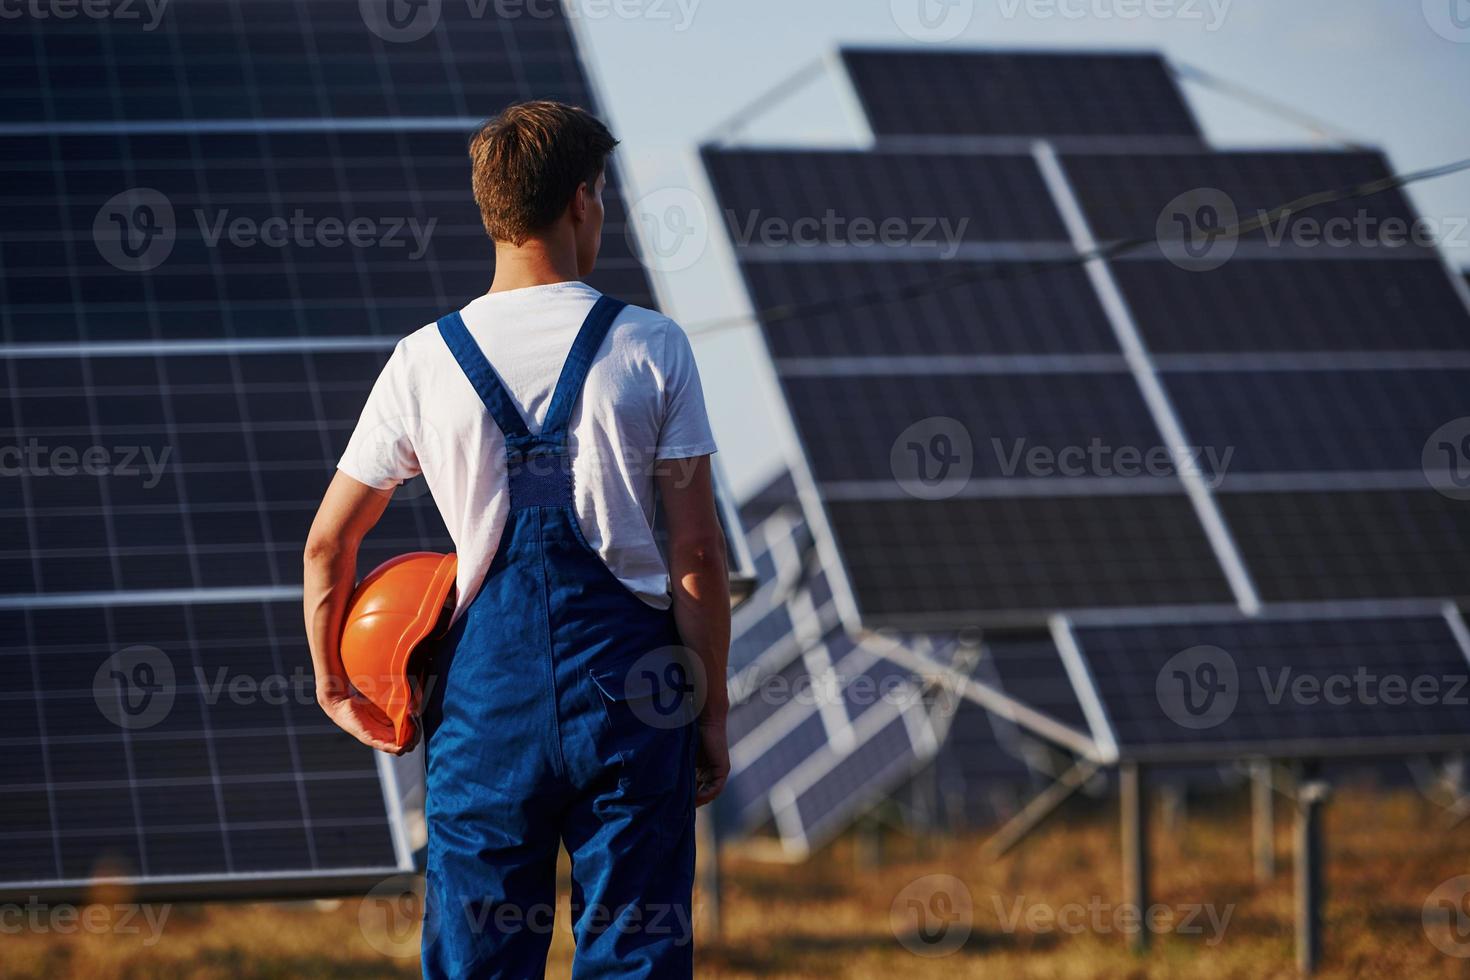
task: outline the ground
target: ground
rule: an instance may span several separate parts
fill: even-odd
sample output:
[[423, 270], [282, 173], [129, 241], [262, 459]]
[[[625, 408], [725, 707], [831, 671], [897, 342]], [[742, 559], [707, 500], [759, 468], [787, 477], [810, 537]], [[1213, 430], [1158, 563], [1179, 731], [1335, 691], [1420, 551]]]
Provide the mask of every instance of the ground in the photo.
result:
[[[726, 856], [722, 936], [699, 939], [699, 976], [764, 977], [1209, 978], [1294, 977], [1290, 824], [1284, 805], [1277, 820], [1280, 874], [1263, 889], [1252, 881], [1249, 823], [1242, 799], [1197, 802], [1173, 828], [1155, 820], [1156, 895], [1176, 927], [1158, 933], [1150, 953], [1135, 956], [1115, 923], [1128, 924], [1116, 906], [1122, 902], [1117, 827], [1107, 806], [1076, 806], [997, 863], [980, 858], [981, 836], [923, 842], [892, 834], [879, 855], [847, 838], [801, 865], [770, 864], [737, 852]], [[18, 924], [13, 906], [0, 922], [0, 976], [46, 978], [364, 978], [417, 976], [412, 933], [396, 938], [381, 929], [381, 908], [349, 900], [327, 903], [174, 905], [157, 933], [139, 916], [126, 932]], [[1326, 822], [1329, 849], [1326, 977], [1470, 977], [1470, 931], [1452, 932], [1450, 912], [1470, 913], [1470, 903], [1452, 886], [1431, 899], [1438, 885], [1470, 871], [1470, 824], [1447, 831], [1441, 812], [1411, 793], [1345, 791], [1332, 800]], [[969, 889], [974, 926], [958, 949], [943, 957], [918, 957], [903, 944], [930, 951], [904, 923], [905, 898], [934, 885], [934, 874], [956, 875]], [[571, 938], [560, 928], [554, 946], [550, 976], [567, 976]], [[929, 907], [959, 923], [959, 893], [937, 902], [924, 893]], [[119, 896], [105, 896], [93, 922], [105, 922]], [[1426, 929], [1425, 902], [1445, 913]], [[891, 909], [900, 909], [897, 938]]]

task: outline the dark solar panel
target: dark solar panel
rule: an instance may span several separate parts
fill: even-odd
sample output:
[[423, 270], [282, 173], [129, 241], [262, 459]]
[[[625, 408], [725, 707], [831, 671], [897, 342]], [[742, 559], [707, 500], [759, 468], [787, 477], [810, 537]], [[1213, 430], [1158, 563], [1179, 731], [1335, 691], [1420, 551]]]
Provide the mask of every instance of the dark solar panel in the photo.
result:
[[[899, 443], [913, 426], [929, 418], [944, 417], [958, 422], [969, 436], [970, 479], [1059, 479], [1114, 475], [1114, 462], [1089, 462], [1090, 446], [1113, 453], [1128, 446], [1142, 454], [1162, 443], [1135, 383], [1128, 374], [1085, 374], [965, 375], [899, 376], [878, 374], [849, 377], [803, 377], [786, 379], [786, 397], [817, 479], [825, 483], [850, 480], [878, 481], [890, 488], [897, 477], [892, 455], [910, 451]], [[1174, 470], [1167, 463], [1152, 476], [1170, 476]]]
[[897, 717], [887, 723], [864, 743], [860, 751], [845, 756], [794, 798], [793, 811], [807, 840], [825, 840], [846, 826], [854, 814], [884, 797], [923, 764], [925, 756], [919, 754], [911, 738], [905, 718]]
[[828, 501], [827, 508], [859, 604], [867, 618], [876, 623], [912, 620], [974, 623], [977, 619], [1072, 608], [1232, 601], [1231, 593], [1185, 496], [1184, 495], [1038, 497], [986, 499]]
[[736, 245], [762, 245], [800, 254], [822, 244], [855, 253], [847, 258], [872, 258], [874, 253], [904, 251], [923, 258], [948, 259], [960, 243], [1066, 241], [1067, 234], [1034, 160], [1029, 155], [913, 154], [876, 151], [706, 149], [702, 156], [722, 206], [721, 218]]
[[[1227, 198], [1242, 223], [1311, 195], [1348, 189], [1390, 176], [1388, 163], [1379, 153], [1278, 151], [1162, 154], [1065, 154], [1061, 163], [1098, 241], [1133, 239], [1155, 240], [1162, 218], [1172, 229], [1179, 217], [1165, 212], [1181, 195], [1206, 189]], [[1267, 243], [1315, 257], [1425, 255], [1428, 251], [1411, 243], [1395, 248], [1391, 242], [1411, 230], [1417, 217], [1402, 191], [1394, 189], [1367, 196], [1313, 207], [1241, 236], [1241, 243]], [[1198, 215], [1187, 213], [1183, 219], [1196, 223]], [[1234, 224], [1223, 214], [1223, 228]]]
[[976, 676], [994, 682], [1011, 697], [1081, 732], [1088, 732], [1088, 725], [1071, 680], [1050, 635], [993, 635], [986, 638], [984, 644], [984, 659], [976, 671]]
[[[972, 262], [956, 260], [945, 262], [845, 262], [802, 263], [746, 262], [742, 270], [757, 309], [801, 307], [830, 303], [833, 309], [772, 322], [766, 332], [767, 344], [775, 360], [834, 357], [916, 357], [949, 355], [1118, 353], [1117, 343], [1084, 271], [1078, 266], [1041, 266], [1015, 262]], [[920, 284], [949, 279], [952, 285], [922, 290]], [[856, 301], [877, 293], [890, 298]]]
[[[224, 356], [13, 358], [8, 361], [8, 420], [0, 430], [0, 441], [35, 449], [34, 458], [0, 486], [0, 524], [7, 542], [0, 566], [0, 592], [28, 593], [297, 585], [301, 578], [300, 550], [310, 523], [386, 351], [246, 353]], [[390, 508], [365, 545], [361, 560], [365, 569], [395, 554], [427, 547], [452, 549], [432, 502], [416, 481]]]
[[1462, 351], [1470, 346], [1465, 303], [1439, 261], [1384, 261], [1362, 258], [1331, 261], [1260, 261], [1237, 256], [1223, 266], [1203, 272], [1156, 260], [1114, 262], [1111, 267], [1147, 345], [1157, 355], [1227, 352], [1392, 351]]
[[1216, 497], [1263, 600], [1285, 601], [1466, 595], [1470, 575], [1470, 557], [1462, 543], [1470, 539], [1470, 508], [1427, 488], [1419, 490], [1308, 492], [1225, 492]]
[[0, 878], [6, 891], [103, 875], [156, 880], [191, 875], [226, 877], [250, 872], [283, 879], [308, 875], [381, 876], [400, 867], [388, 829], [384, 798], [372, 756], [327, 721], [317, 706], [299, 623], [299, 603], [252, 603], [232, 605], [132, 606], [1, 611], [0, 676], [6, 678], [0, 712], [7, 750], [0, 768], [7, 804]]
[[955, 135], [1044, 137], [1091, 136], [1201, 136], [1194, 119], [1162, 58], [1153, 54], [951, 51], [902, 51], [845, 49], [842, 57], [875, 134], [879, 136], [951, 136]]
[[8, 65], [7, 119], [18, 121], [253, 119], [345, 117], [432, 117], [483, 113], [529, 94], [587, 105], [590, 94], [559, 4], [419, 4], [400, 25], [388, 19], [403, 9], [348, 0], [204, 0], [200, 2], [126, 5], [137, 17], [24, 17], [12, 20], [0, 40], [0, 61]]
[[1227, 474], [1342, 471], [1389, 471], [1416, 475], [1421, 469], [1425, 441], [1438, 427], [1470, 411], [1470, 370], [1339, 370], [1167, 372], [1163, 377], [1186, 432], [1195, 445], [1214, 447]]
[[1249, 620], [1157, 626], [1079, 628], [1075, 634], [1124, 758], [1194, 758], [1262, 754], [1274, 757], [1395, 753], [1470, 744], [1470, 665], [1444, 617], [1416, 617]]
[[[9, 342], [388, 334], [403, 335], [483, 292], [493, 268], [492, 251], [470, 192], [468, 159], [460, 132], [406, 132], [385, 128], [368, 132], [166, 133], [0, 137], [0, 193], [15, 228], [0, 243], [4, 339]], [[606, 247], [592, 284], [634, 303], [652, 305], [648, 284], [630, 251], [616, 193], [609, 195]], [[148, 189], [137, 198], [117, 198], [134, 188]]]

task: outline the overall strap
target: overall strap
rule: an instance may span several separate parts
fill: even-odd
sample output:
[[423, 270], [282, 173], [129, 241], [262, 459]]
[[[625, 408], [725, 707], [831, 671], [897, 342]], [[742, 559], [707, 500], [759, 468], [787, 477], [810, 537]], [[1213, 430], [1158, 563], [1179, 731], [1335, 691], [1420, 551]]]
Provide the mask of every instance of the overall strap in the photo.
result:
[[585, 383], [590, 367], [612, 324], [627, 303], [602, 294], [594, 305], [579, 331], [565, 362], [538, 438], [544, 444], [565, 446], [571, 413]]
[[438, 319], [438, 327], [443, 339], [504, 436], [508, 451], [525, 452], [536, 442], [500, 380], [465, 326], [460, 314], [457, 310]]

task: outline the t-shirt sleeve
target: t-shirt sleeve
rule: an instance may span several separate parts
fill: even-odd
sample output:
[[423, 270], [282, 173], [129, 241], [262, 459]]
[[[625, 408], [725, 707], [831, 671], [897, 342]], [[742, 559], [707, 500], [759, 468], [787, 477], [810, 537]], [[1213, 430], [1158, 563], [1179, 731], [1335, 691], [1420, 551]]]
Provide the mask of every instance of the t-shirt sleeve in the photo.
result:
[[371, 390], [356, 427], [338, 464], [340, 471], [362, 483], [380, 490], [392, 489], [421, 473], [414, 437], [419, 427], [419, 411], [410, 381], [406, 354], [401, 343], [389, 359]]
[[680, 459], [712, 454], [717, 451], [707, 413], [697, 364], [687, 334], [676, 324], [669, 320], [666, 328], [664, 347], [665, 413], [659, 436], [656, 459]]

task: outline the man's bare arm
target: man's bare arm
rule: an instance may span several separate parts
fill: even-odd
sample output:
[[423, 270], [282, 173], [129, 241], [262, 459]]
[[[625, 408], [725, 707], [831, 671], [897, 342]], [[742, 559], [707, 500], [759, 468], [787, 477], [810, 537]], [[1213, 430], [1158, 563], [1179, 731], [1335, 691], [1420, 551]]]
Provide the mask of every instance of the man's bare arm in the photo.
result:
[[722, 791], [729, 768], [725, 727], [729, 704], [725, 682], [730, 638], [730, 601], [725, 539], [718, 519], [709, 456], [663, 462], [657, 480], [669, 537], [668, 544], [673, 611], [682, 642], [698, 656], [705, 675], [699, 717], [698, 806], [710, 802]]
[[305, 625], [315, 674], [318, 702], [335, 724], [370, 747], [398, 754], [407, 751], [393, 746], [393, 725], [386, 715], [355, 692], [348, 683], [340, 656], [340, 634], [349, 598], [355, 586], [357, 554], [362, 540], [384, 513], [393, 493], [367, 486], [338, 471], [329, 486], [309, 532], [305, 548], [303, 576]]

